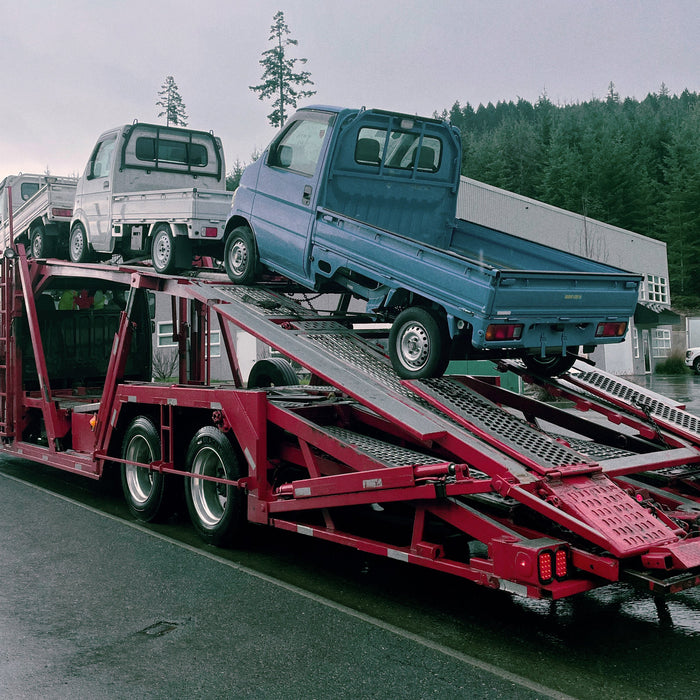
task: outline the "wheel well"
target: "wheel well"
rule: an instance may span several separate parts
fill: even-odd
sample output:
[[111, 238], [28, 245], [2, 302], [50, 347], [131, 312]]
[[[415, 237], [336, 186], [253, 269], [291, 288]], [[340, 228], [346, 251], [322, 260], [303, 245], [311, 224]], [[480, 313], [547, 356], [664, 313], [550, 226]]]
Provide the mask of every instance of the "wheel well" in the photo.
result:
[[248, 221], [244, 218], [239, 216], [234, 216], [227, 222], [224, 234], [224, 239], [235, 228], [239, 226], [246, 225], [252, 232], [252, 227]]

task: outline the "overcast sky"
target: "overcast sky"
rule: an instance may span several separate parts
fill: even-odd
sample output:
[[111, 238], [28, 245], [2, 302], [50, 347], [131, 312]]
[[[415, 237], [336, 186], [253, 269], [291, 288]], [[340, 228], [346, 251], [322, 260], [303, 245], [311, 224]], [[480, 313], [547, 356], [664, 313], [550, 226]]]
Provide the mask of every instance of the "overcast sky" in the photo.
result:
[[672, 93], [700, 90], [700, 0], [195, 0], [1, 0], [0, 15], [0, 178], [21, 171], [66, 175], [81, 172], [98, 135], [113, 126], [138, 121], [158, 121], [157, 94], [169, 74], [176, 79], [192, 128], [214, 131], [223, 140], [228, 170], [236, 159], [249, 163], [252, 151], [264, 148], [275, 133], [265, 118], [272, 108], [248, 88], [261, 82], [260, 54], [272, 46], [268, 40], [274, 14], [281, 9], [297, 45], [288, 55], [305, 59], [318, 93], [305, 103], [374, 107], [427, 115], [451, 106], [523, 99], [534, 101], [544, 93], [557, 104], [604, 98], [611, 80], [621, 96], [642, 99], [665, 83]]

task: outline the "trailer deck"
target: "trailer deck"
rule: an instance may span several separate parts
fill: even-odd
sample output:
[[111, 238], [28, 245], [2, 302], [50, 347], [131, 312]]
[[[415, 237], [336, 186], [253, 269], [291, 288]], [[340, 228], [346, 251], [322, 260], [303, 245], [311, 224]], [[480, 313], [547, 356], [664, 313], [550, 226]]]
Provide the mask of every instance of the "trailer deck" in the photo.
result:
[[[574, 406], [571, 411], [509, 391], [476, 376], [401, 381], [380, 344], [354, 330], [346, 315], [313, 311], [280, 289], [235, 286], [217, 274], [185, 277], [159, 275], [146, 268], [26, 260], [21, 249], [18, 257], [3, 260], [0, 413], [3, 451], [98, 479], [110, 464], [122, 465], [127, 501], [135, 499], [134, 515], [148, 520], [161, 515], [168, 499], [151, 504], [151, 489], [162, 495], [178, 480], [183, 480], [193, 522], [208, 542], [221, 543], [242, 537], [242, 521], [284, 529], [448, 573], [485, 585], [533, 597], [560, 598], [619, 580], [633, 580], [654, 594], [672, 593], [700, 583], [700, 436], [698, 420], [672, 401], [582, 363], [560, 378], [537, 377], [514, 360], [499, 365]], [[165, 384], [129, 377], [130, 344], [139, 334], [134, 300], [120, 314], [102, 387], [58, 389], [48, 367], [36, 299], [47, 292], [89, 282], [122, 287], [137, 301], [139, 290], [170, 297], [181, 355], [179, 383]], [[245, 388], [235, 353], [235, 327], [244, 330], [310, 371], [311, 384]], [[212, 316], [216, 316], [234, 375], [232, 384], [212, 384], [208, 375], [208, 351]], [[26, 318], [39, 384], [29, 388], [22, 375], [15, 325]], [[46, 440], [30, 437], [28, 417], [40, 415]]]

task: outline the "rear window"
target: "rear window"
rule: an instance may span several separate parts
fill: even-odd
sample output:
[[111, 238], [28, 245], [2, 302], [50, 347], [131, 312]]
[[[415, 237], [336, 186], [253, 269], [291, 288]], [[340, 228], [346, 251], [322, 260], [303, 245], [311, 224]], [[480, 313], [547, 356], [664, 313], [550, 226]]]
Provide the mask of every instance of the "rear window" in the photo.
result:
[[20, 192], [22, 200], [25, 201], [31, 198], [38, 191], [40, 187], [39, 183], [33, 183], [27, 182], [21, 184]]
[[200, 144], [153, 137], [138, 137], [136, 141], [135, 153], [137, 159], [144, 162], [181, 164], [196, 167], [206, 167], [208, 163], [208, 155], [206, 147]]
[[407, 131], [379, 129], [365, 127], [359, 130], [355, 151], [355, 161], [359, 164], [376, 166], [383, 162], [385, 167], [401, 169], [412, 169], [416, 165], [418, 172], [437, 172], [440, 166], [442, 147], [440, 139], [431, 136], [423, 135], [421, 143], [421, 134]]

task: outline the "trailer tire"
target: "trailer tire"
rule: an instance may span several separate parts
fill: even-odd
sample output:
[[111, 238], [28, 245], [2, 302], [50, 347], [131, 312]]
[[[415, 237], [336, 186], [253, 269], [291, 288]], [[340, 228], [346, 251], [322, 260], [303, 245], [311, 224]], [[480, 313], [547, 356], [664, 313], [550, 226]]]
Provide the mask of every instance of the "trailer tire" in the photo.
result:
[[392, 324], [389, 339], [389, 356], [394, 369], [401, 378], [414, 379], [442, 376], [449, 362], [449, 354], [450, 340], [446, 322], [443, 315], [436, 310], [426, 307], [410, 307], [400, 313]]
[[35, 226], [31, 229], [30, 235], [31, 257], [35, 259], [40, 259], [54, 256], [54, 243], [53, 238], [47, 236], [44, 226], [39, 224]]
[[263, 359], [255, 362], [248, 377], [247, 388], [251, 389], [256, 388], [263, 388], [279, 386], [293, 386], [299, 383], [297, 375], [291, 364], [284, 358], [274, 357], [276, 358]]
[[224, 265], [229, 279], [236, 284], [249, 285], [255, 282], [258, 270], [258, 255], [254, 237], [250, 228], [246, 226], [238, 226], [231, 231], [226, 240], [224, 252]]
[[[167, 476], [160, 472], [122, 463], [121, 468], [122, 488], [129, 510], [138, 520], [149, 522], [160, 519], [168, 513], [170, 500], [170, 486]], [[161, 460], [161, 449], [159, 432], [153, 422], [145, 416], [138, 416], [131, 423], [122, 442], [122, 458], [144, 464], [148, 464]]]
[[552, 377], [560, 375], [568, 371], [573, 366], [576, 361], [578, 352], [578, 348], [567, 348], [567, 354], [563, 356], [559, 354], [553, 355], [547, 355], [543, 358], [535, 355], [527, 355], [522, 359], [526, 367], [535, 373], [546, 376]]
[[152, 237], [151, 252], [151, 258], [154, 269], [159, 273], [164, 274], [173, 274], [177, 269], [176, 259], [177, 249], [177, 239], [173, 234], [170, 225], [166, 224], [159, 224], [155, 229]]
[[[241, 533], [246, 521], [245, 498], [243, 491], [237, 487], [197, 478], [185, 478], [185, 496], [190, 517], [195, 528], [203, 541], [216, 546], [230, 544], [235, 536]], [[240, 459], [226, 436], [213, 426], [204, 426], [194, 436], [189, 446], [186, 457], [186, 469], [195, 475], [216, 477], [235, 480], [243, 477]]]
[[84, 227], [81, 223], [76, 223], [71, 230], [69, 241], [69, 256], [71, 261], [75, 263], [89, 263], [92, 257]]

